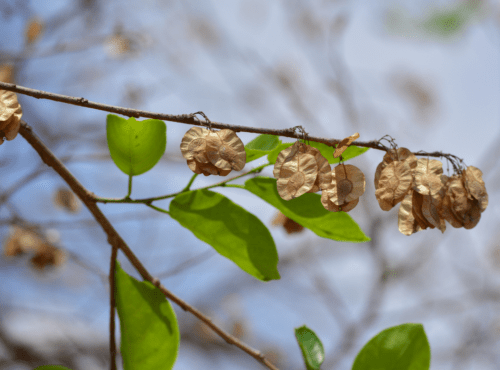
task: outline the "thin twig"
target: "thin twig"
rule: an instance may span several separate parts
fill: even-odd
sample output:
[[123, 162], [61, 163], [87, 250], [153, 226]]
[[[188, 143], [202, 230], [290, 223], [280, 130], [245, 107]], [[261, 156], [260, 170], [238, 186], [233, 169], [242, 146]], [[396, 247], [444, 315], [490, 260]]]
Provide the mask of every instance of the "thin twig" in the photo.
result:
[[228, 343], [236, 346], [254, 358], [268, 368], [272, 370], [279, 370], [261, 352], [252, 348], [248, 345], [223, 330], [213, 323], [210, 318], [176, 296], [164, 287], [157, 278], [153, 278], [152, 276], [135, 255], [109, 221], [100, 210], [92, 199], [94, 195], [86, 189], [82, 185], [69, 171], [64, 165], [37, 136], [26, 122], [21, 121], [21, 126], [19, 132], [38, 153], [44, 162], [55, 170], [66, 182], [73, 191], [82, 201], [93, 215], [108, 237], [108, 241], [112, 247], [121, 249], [127, 258], [144, 280], [147, 280], [160, 289], [167, 298], [175, 303], [185, 311], [188, 311], [202, 321]]
[[112, 250], [111, 254], [110, 265], [109, 281], [110, 287], [110, 321], [109, 325], [110, 335], [110, 370], [117, 370], [116, 361], [116, 353], [115, 330], [115, 316], [116, 298], [115, 294], [116, 290], [115, 285], [115, 279], [116, 261], [118, 252], [118, 248], [112, 245]]

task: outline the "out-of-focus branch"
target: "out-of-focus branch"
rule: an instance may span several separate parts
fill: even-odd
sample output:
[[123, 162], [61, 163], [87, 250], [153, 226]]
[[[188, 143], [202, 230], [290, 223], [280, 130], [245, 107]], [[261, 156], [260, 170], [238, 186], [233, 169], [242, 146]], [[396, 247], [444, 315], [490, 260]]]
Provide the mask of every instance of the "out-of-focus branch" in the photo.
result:
[[191, 313], [208, 326], [228, 343], [236, 346], [254, 358], [268, 368], [274, 370], [278, 370], [261, 352], [254, 349], [214, 324], [211, 319], [172, 293], [163, 286], [158, 279], [153, 277], [142, 264], [97, 206], [93, 199], [93, 194], [83, 187], [83, 185], [74, 177], [64, 165], [37, 136], [26, 122], [22, 121], [19, 132], [38, 153], [44, 162], [51, 167], [63, 178], [73, 191], [83, 202], [103, 229], [107, 236], [109, 244], [114, 248], [121, 249], [131, 263], [139, 273], [143, 279], [148, 281], [161, 290], [166, 297], [181, 307], [182, 309]]

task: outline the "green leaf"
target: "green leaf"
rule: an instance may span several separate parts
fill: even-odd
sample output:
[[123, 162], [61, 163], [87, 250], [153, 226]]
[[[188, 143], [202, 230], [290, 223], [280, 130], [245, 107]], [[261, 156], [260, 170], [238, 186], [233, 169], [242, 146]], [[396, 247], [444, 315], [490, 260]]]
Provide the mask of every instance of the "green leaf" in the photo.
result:
[[[337, 145], [331, 146], [321, 143], [311, 141], [308, 144], [313, 147], [317, 148], [321, 153], [328, 161], [331, 164], [339, 163], [340, 158], [334, 158], [333, 153]], [[371, 148], [359, 147], [351, 145], [346, 149], [342, 155], [343, 161], [351, 159], [364, 153]]]
[[324, 353], [324, 349], [322, 343], [315, 333], [310, 329], [304, 325], [304, 326], [295, 329], [295, 334], [296, 338], [301, 350], [307, 370], [319, 370], [320, 366], [323, 362], [325, 357]]
[[178, 354], [180, 335], [177, 320], [174, 311], [162, 292], [148, 281], [140, 282], [130, 276], [122, 269], [117, 260], [116, 273], [116, 305], [120, 320], [121, 340], [121, 351], [124, 370], [169, 370], [173, 368]]
[[60, 365], [42, 365], [44, 366], [39, 366], [33, 370], [72, 370], [64, 366]]
[[278, 136], [275, 135], [261, 134], [251, 141], [245, 145], [245, 149], [247, 156], [246, 161], [247, 163], [257, 159], [271, 152], [275, 147], [281, 143], [281, 141]]
[[325, 209], [322, 204], [320, 195], [313, 193], [307, 193], [289, 201], [284, 200], [278, 195], [276, 184], [276, 179], [265, 177], [256, 177], [245, 182], [245, 188], [281, 211], [284, 215], [312, 231], [321, 237], [327, 238], [339, 241], [358, 242], [364, 242], [372, 240], [367, 237], [356, 222], [346, 212], [331, 212]]
[[144, 173], [154, 167], [164, 153], [166, 148], [166, 126], [163, 121], [154, 119], [139, 121], [132, 117], [128, 119], [121, 118], [115, 115], [109, 114], [107, 117], [107, 124], [106, 126], [108, 147], [112, 158], [117, 167], [123, 172], [128, 175], [136, 176]]
[[[339, 163], [340, 158], [334, 158], [333, 153], [336, 146], [329, 146], [323, 143], [311, 141], [307, 144], [318, 149], [321, 153], [328, 161], [331, 164]], [[359, 147], [351, 145], [346, 150], [342, 155], [343, 161], [349, 160], [362, 154], [369, 150], [370, 148], [363, 147]], [[285, 149], [293, 145], [295, 143], [280, 143], [276, 148], [269, 153], [268, 158], [269, 163], [274, 164], [280, 152]]]
[[268, 154], [268, 159], [269, 163], [273, 164], [275, 163], [278, 156], [281, 151], [293, 145], [295, 143], [281, 143], [273, 150]]
[[430, 366], [430, 347], [423, 326], [420, 324], [407, 323], [389, 328], [382, 331], [370, 340], [361, 350], [356, 357], [353, 365], [352, 370], [381, 369], [386, 370], [428, 370]]
[[203, 189], [180, 194], [174, 198], [170, 205], [169, 211], [172, 218], [176, 219], [181, 225], [193, 232], [196, 237], [212, 246], [218, 253], [232, 261], [243, 270], [258, 279], [265, 281], [281, 278], [277, 269], [278, 255], [274, 241], [267, 227], [255, 216], [221, 194]]

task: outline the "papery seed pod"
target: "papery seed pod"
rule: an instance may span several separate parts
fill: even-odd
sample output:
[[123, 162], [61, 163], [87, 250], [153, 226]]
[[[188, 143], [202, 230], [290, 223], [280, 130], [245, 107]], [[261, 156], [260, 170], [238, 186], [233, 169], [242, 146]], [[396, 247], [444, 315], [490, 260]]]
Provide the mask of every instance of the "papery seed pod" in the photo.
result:
[[13, 66], [9, 64], [4, 64], [0, 65], [0, 81], [3, 82], [9, 83], [13, 83]]
[[467, 191], [463, 185], [462, 176], [455, 175], [450, 178], [448, 182], [447, 195], [449, 196], [451, 203], [450, 209], [457, 219], [461, 220], [468, 208], [467, 199]]
[[71, 190], [64, 188], [59, 188], [55, 194], [53, 198], [54, 204], [58, 207], [62, 208], [72, 213], [77, 213], [80, 209], [81, 206], [79, 200], [75, 194]]
[[359, 197], [353, 200], [340, 206], [334, 203], [331, 199], [335, 199], [336, 195], [337, 194], [333, 194], [333, 187], [328, 189], [323, 189], [321, 197], [321, 202], [325, 209], [332, 212], [339, 212], [341, 211], [348, 212], [356, 207], [359, 202]]
[[291, 146], [282, 150], [279, 154], [275, 163], [273, 171], [273, 176], [277, 179], [280, 177], [280, 173], [282, 165], [287, 162], [294, 159], [294, 158], [299, 151], [300, 147], [305, 144], [298, 141]]
[[429, 227], [434, 229], [434, 226], [427, 221], [422, 213], [423, 197], [422, 195], [415, 191], [413, 191], [412, 194], [412, 213], [415, 219], [419, 225], [421, 229], [425, 229]]
[[316, 193], [321, 189], [326, 188], [331, 181], [330, 177], [327, 174], [331, 171], [331, 167], [328, 161], [321, 153], [318, 149], [313, 147], [309, 145], [304, 144], [300, 146], [299, 152], [308, 154], [313, 155], [316, 161], [318, 168], [318, 173], [314, 184], [311, 190], [307, 191], [310, 193]]
[[398, 214], [398, 225], [399, 231], [403, 234], [408, 236], [422, 230], [422, 229], [415, 218], [413, 214], [413, 207], [412, 202], [413, 194], [413, 190], [410, 189], [408, 193], [405, 196], [401, 203]]
[[243, 169], [246, 163], [246, 153], [244, 145], [235, 132], [229, 129], [224, 129], [219, 131], [213, 131], [207, 136], [206, 143], [207, 147], [206, 151], [208, 160], [217, 167], [223, 170], [234, 170], [239, 171]]
[[462, 172], [463, 182], [465, 187], [467, 191], [467, 195], [470, 200], [474, 199], [478, 200], [481, 212], [484, 212], [488, 204], [488, 195], [485, 188], [485, 184], [482, 178], [482, 171], [474, 166], [469, 166]]
[[43, 270], [47, 266], [59, 266], [65, 261], [66, 257], [65, 253], [61, 250], [49, 244], [45, 243], [40, 245], [38, 249], [31, 259], [31, 263], [36, 269]]
[[479, 222], [481, 217], [481, 213], [480, 206], [478, 201], [474, 199], [475, 200], [468, 200], [468, 208], [466, 212], [464, 213], [463, 218], [463, 224], [465, 229], [471, 229], [475, 227], [478, 223]]
[[441, 178], [440, 176], [443, 174], [442, 163], [437, 160], [430, 160], [426, 158], [422, 158], [417, 160], [417, 166], [414, 170], [413, 190], [423, 195], [433, 195], [440, 191], [442, 187]]
[[4, 136], [8, 141], [12, 140], [16, 137], [20, 127], [20, 120], [22, 116], [22, 110], [20, 105], [18, 102], [16, 94], [10, 91], [0, 90], [0, 144], [2, 144]]
[[206, 155], [206, 138], [210, 131], [202, 127], [191, 127], [185, 134], [181, 142], [180, 148], [182, 154], [185, 159], [190, 160], [195, 160], [200, 163], [208, 163], [209, 161]]
[[43, 25], [40, 20], [34, 18], [29, 21], [29, 22], [26, 28], [25, 35], [26, 42], [27, 44], [31, 44], [35, 42], [40, 36], [43, 30]]
[[451, 200], [448, 194], [447, 193], [448, 181], [447, 183], [444, 196], [442, 200], [441, 206], [438, 209], [438, 213], [439, 211], [440, 218], [445, 219], [451, 226], [455, 228], [459, 228], [463, 227], [463, 223], [458, 219], [452, 211], [451, 208], [452, 207]]
[[443, 234], [446, 227], [444, 220], [439, 217], [438, 209], [440, 206], [440, 200], [437, 194], [433, 196], [429, 195], [423, 195], [422, 213], [427, 222], [431, 224], [431, 225], [440, 229]]
[[350, 202], [360, 197], [365, 192], [365, 178], [363, 173], [357, 167], [350, 165], [340, 164], [333, 169], [330, 173], [331, 183], [325, 188], [331, 191], [327, 194], [331, 195], [330, 200], [337, 205], [342, 205]]
[[389, 164], [395, 161], [403, 162], [408, 163], [411, 170], [415, 169], [417, 165], [417, 159], [415, 155], [410, 151], [406, 148], [400, 148], [396, 149], [391, 149], [384, 155], [383, 160], [377, 167], [375, 172], [375, 176], [374, 181], [376, 191], [379, 187], [378, 184], [379, 180], [382, 170]]
[[282, 213], [278, 211], [275, 217], [272, 221], [272, 225], [274, 226], [279, 225], [283, 226], [283, 227], [288, 234], [297, 233], [303, 231], [304, 227], [293, 220], [289, 218]]
[[375, 192], [376, 197], [382, 210], [388, 211], [394, 207], [397, 203], [401, 202], [411, 187], [413, 179], [409, 163], [396, 161], [390, 163], [382, 170], [378, 184], [378, 188]]
[[317, 176], [318, 169], [316, 161], [312, 155], [303, 153], [297, 153], [296, 158], [284, 164], [283, 165], [280, 172], [280, 176], [277, 182], [277, 189], [282, 199], [287, 200], [293, 199], [309, 191], [313, 186]]
[[342, 154], [348, 147], [353, 142], [360, 137], [359, 133], [355, 133], [355, 134], [343, 139], [337, 146], [334, 152], [333, 157], [336, 158], [340, 157]]
[[230, 170], [221, 170], [211, 163], [200, 163], [193, 159], [187, 161], [188, 166], [193, 172], [198, 174], [202, 174], [205, 176], [213, 175], [226, 176], [232, 171]]

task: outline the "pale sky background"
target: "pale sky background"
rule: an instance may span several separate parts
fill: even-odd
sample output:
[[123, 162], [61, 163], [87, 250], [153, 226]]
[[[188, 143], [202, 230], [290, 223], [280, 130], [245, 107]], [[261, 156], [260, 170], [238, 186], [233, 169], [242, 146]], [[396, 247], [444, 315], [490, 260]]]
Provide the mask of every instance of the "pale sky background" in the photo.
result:
[[[225, 325], [235, 318], [243, 319], [249, 330], [243, 340], [259, 350], [276, 347], [283, 357], [282, 369], [304, 369], [293, 328], [306, 324], [323, 340], [326, 356], [324, 369], [349, 369], [357, 352], [369, 339], [383, 329], [406, 322], [423, 323], [431, 346], [432, 369], [498, 369], [500, 362], [498, 299], [479, 304], [450, 305], [449, 310], [436, 311], [425, 302], [464, 295], [472, 289], [499, 289], [500, 262], [490, 257], [499, 245], [499, 191], [500, 85], [500, 3], [484, 0], [479, 14], [454, 37], [444, 38], [405, 24], [404, 30], [386, 17], [398, 3], [399, 17], [424, 17], [436, 6], [455, 6], [461, 2], [317, 1], [269, 2], [261, 0], [187, 2], [150, 0], [97, 2], [99, 11], [83, 13], [73, 1], [31, 1], [21, 14], [0, 18], [0, 64], [6, 56], [23, 53], [25, 22], [34, 15], [47, 22], [64, 13], [69, 20], [57, 28], [47, 28], [31, 52], [36, 56], [49, 52], [56, 44], [91, 45], [78, 51], [28, 59], [19, 65], [18, 85], [73, 96], [82, 96], [92, 101], [171, 114], [204, 111], [211, 120], [231, 124], [278, 129], [301, 125], [312, 135], [340, 139], [359, 131], [362, 140], [376, 140], [389, 133], [400, 146], [415, 151], [441, 151], [462, 157], [466, 164], [482, 169], [490, 203], [474, 230], [447, 228], [446, 233], [428, 229], [408, 237], [397, 231], [397, 207], [387, 213], [380, 209], [374, 195], [373, 174], [384, 153], [372, 150], [348, 163], [358, 166], [367, 176], [366, 192], [350, 214], [370, 238], [375, 230], [390, 265], [417, 259], [421, 246], [436, 246], [428, 261], [413, 277], [391, 280], [380, 304], [381, 316], [372, 323], [335, 367], [326, 365], [337, 351], [342, 326], [334, 319], [314, 287], [314, 274], [321, 273], [344, 300], [343, 317], [353, 321], [361, 314], [371, 289], [380, 274], [367, 244], [348, 244], [320, 238], [311, 232], [288, 236], [282, 229], [269, 226], [276, 210], [251, 194], [239, 189], [216, 189], [260, 218], [271, 230], [281, 260], [293, 257], [293, 265], [280, 270], [282, 280], [265, 283], [256, 280], [216, 253], [202, 263], [161, 281], [172, 292]], [[26, 267], [26, 261], [0, 262], [0, 318], [15, 338], [39, 346], [49, 338], [108, 343], [108, 289], [96, 275], [70, 262], [58, 270], [41, 275]], [[142, 205], [98, 205], [111, 220], [123, 213], [139, 213], [138, 220], [113, 224], [154, 276], [210, 249], [175, 221]], [[19, 95], [25, 119], [44, 140], [50, 136], [38, 127], [43, 126], [53, 134], [72, 133], [57, 144], [45, 141], [56, 155], [106, 153], [105, 112]], [[182, 189], [192, 175], [180, 153], [179, 144], [189, 126], [167, 121], [167, 153], [156, 167], [133, 180], [133, 199], [170, 193]], [[49, 170], [16, 193], [10, 200], [24, 217], [31, 222], [55, 221], [72, 223], [92, 217], [87, 210], [71, 216], [53, 207], [52, 194], [64, 182]], [[73, 161], [67, 167], [91, 191], [102, 197], [120, 197], [126, 195], [128, 178], [110, 161]], [[60, 233], [60, 244], [107, 274], [111, 249], [99, 228], [53, 227]], [[1, 168], [0, 192], [40, 166], [45, 166], [21, 136], [0, 146], [0, 161], [11, 160]], [[229, 357], [226, 353], [208, 352], [214, 362], [207, 366], [206, 354], [182, 341], [175, 369], [259, 369], [264, 367], [242, 352]], [[119, 23], [134, 42], [135, 54], [113, 57], [103, 42]], [[413, 78], [431, 95], [429, 112], [414, 106], [414, 99], [397, 86]], [[348, 114], [335, 86], [335, 79], [348, 88], [347, 99], [355, 111], [355, 119]], [[293, 20], [306, 13], [312, 18], [309, 37]], [[284, 91], [275, 78], [279, 70], [290, 78], [295, 91]], [[478, 327], [497, 334], [486, 338], [489, 353], [481, 352]], [[471, 353], [455, 352], [464, 337], [471, 339]], [[90, 358], [82, 358], [81, 369], [103, 369]], [[202, 176], [195, 179], [194, 188], [220, 180]], [[180, 321], [191, 320], [190, 315], [173, 305]], [[14, 2], [0, 0], [0, 17]], [[121, 254], [120, 260], [128, 273], [138, 276]], [[143, 94], [137, 101], [126, 97], [129, 89]], [[344, 17], [346, 27], [338, 33], [333, 25]], [[371, 230], [372, 220], [383, 215], [379, 229]], [[0, 219], [11, 217], [6, 206], [0, 207]], [[245, 144], [254, 138], [254, 134], [238, 134]], [[8, 225], [1, 224], [0, 240], [8, 235]], [[245, 171], [264, 162], [265, 157], [246, 165]], [[168, 208], [169, 201], [155, 202], [156, 206]], [[262, 173], [272, 177], [272, 166]], [[78, 129], [92, 124], [85, 134]]]

